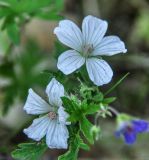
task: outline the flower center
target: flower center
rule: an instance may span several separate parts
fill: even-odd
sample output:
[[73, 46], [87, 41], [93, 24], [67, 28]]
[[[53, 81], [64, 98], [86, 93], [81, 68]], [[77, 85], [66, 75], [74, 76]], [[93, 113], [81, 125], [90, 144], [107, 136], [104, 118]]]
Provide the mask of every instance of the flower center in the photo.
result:
[[134, 131], [134, 130], [132, 126], [127, 126], [126, 128], [126, 132], [131, 133]]
[[93, 51], [93, 44], [86, 44], [88, 45], [84, 45], [83, 48], [83, 56], [88, 57]]
[[48, 117], [53, 120], [54, 119], [56, 119], [57, 115], [56, 113], [51, 111], [51, 112], [48, 113]]

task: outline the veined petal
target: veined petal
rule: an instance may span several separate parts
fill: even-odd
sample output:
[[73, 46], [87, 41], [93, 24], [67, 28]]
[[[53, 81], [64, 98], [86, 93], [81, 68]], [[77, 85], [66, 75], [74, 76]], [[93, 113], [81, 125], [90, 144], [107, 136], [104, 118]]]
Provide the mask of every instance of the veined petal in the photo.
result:
[[103, 38], [98, 46], [95, 47], [93, 53], [91, 54], [95, 56], [98, 55], [102, 55], [111, 56], [122, 52], [125, 53], [127, 52], [127, 49], [125, 47], [124, 41], [123, 43], [117, 36], [107, 36]]
[[56, 120], [52, 120], [48, 129], [48, 131], [46, 135], [46, 142], [49, 148], [65, 149], [67, 149], [68, 145], [67, 142], [69, 135], [67, 128], [64, 124], [58, 123], [58, 121]]
[[33, 115], [46, 113], [53, 110], [51, 106], [50, 108], [50, 105], [45, 101], [31, 89], [29, 89], [29, 94], [26, 101], [24, 108], [25, 111], [29, 114], [33, 114]]
[[67, 122], [67, 118], [69, 117], [68, 113], [63, 110], [65, 109], [61, 106], [60, 108], [59, 106], [58, 112], [59, 122], [66, 125], [70, 125], [70, 122]]
[[140, 133], [148, 131], [149, 127], [149, 122], [148, 122], [144, 120], [138, 120], [140, 119], [136, 120], [132, 120], [133, 127], [135, 132], [138, 133]]
[[85, 62], [85, 58], [80, 55], [79, 53], [74, 50], [69, 50], [63, 53], [59, 56], [57, 65], [58, 69], [62, 71], [65, 75], [67, 75], [73, 72], [82, 66]]
[[132, 132], [131, 133], [125, 132], [123, 135], [126, 143], [129, 144], [131, 144], [135, 143], [136, 139], [136, 133]]
[[86, 61], [86, 65], [88, 73], [90, 78], [93, 82], [95, 85], [100, 86], [104, 84], [106, 84], [110, 82], [112, 78], [113, 74], [113, 72], [111, 68], [106, 61], [100, 59], [94, 58], [88, 58]]
[[59, 26], [55, 28], [54, 32], [59, 40], [64, 44], [69, 47], [78, 51], [81, 51], [82, 43], [82, 35], [81, 31], [76, 24], [69, 20], [62, 20], [61, 22], [60, 20]]
[[42, 138], [46, 135], [50, 122], [50, 120], [48, 116], [43, 116], [45, 117], [39, 117], [41, 118], [34, 119], [33, 123], [26, 129], [24, 129], [24, 133], [30, 138], [37, 141], [41, 140], [41, 138]]
[[46, 92], [49, 98], [49, 102], [50, 104], [58, 107], [62, 105], [61, 97], [64, 96], [64, 89], [63, 85], [58, 82], [55, 78], [52, 78], [52, 79], [48, 85], [46, 89]]
[[88, 15], [90, 16], [85, 17], [82, 24], [82, 29], [83, 37], [84, 45], [93, 45], [93, 48], [99, 45], [101, 41], [107, 30], [108, 25], [106, 21], [100, 19], [93, 16], [92, 16]]

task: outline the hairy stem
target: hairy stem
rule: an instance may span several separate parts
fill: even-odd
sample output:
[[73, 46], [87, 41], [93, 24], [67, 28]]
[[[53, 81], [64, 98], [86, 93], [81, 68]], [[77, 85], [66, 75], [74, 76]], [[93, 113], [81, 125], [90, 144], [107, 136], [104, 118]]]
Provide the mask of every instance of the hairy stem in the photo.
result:
[[120, 114], [116, 109], [110, 106], [108, 106], [108, 110], [110, 111], [117, 116], [118, 115]]

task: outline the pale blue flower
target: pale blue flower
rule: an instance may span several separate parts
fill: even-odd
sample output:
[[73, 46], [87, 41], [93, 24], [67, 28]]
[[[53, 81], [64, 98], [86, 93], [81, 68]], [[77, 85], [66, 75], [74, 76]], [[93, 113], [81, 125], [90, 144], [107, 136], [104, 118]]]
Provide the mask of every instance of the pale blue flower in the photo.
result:
[[57, 65], [58, 69], [62, 71], [65, 75], [67, 75], [73, 72], [79, 68], [84, 64], [86, 64], [87, 71], [89, 75], [89, 77], [93, 82], [95, 85], [100, 86], [108, 83], [112, 80], [113, 72], [111, 68], [108, 64], [107, 62], [100, 58], [104, 55], [109, 56], [111, 56], [122, 52], [124, 53], [127, 51], [123, 42], [116, 36], [104, 36], [107, 30], [108, 25], [106, 21], [97, 18], [89, 15], [90, 16], [85, 17], [82, 24], [82, 33], [81, 31], [76, 24], [69, 20], [64, 20], [60, 21], [59, 26], [55, 28], [54, 32], [62, 43], [71, 48], [73, 49], [66, 51], [59, 56]]
[[61, 97], [64, 96], [64, 89], [63, 85], [58, 82], [55, 78], [53, 78], [48, 85], [46, 89], [46, 93], [49, 99], [49, 103], [48, 103], [39, 96], [31, 89], [29, 89], [29, 94], [27, 98], [27, 100], [25, 104], [24, 109], [28, 114], [37, 115], [44, 114], [44, 115], [40, 117], [35, 119], [31, 125], [26, 129], [24, 129], [24, 133], [30, 138], [36, 141], [40, 141], [42, 138], [46, 136], [46, 144], [47, 144], [49, 148], [67, 149], [68, 145], [67, 142], [69, 135], [66, 125], [69, 125], [70, 123], [66, 121], [68, 117], [68, 115], [64, 110], [63, 106], [62, 105]]

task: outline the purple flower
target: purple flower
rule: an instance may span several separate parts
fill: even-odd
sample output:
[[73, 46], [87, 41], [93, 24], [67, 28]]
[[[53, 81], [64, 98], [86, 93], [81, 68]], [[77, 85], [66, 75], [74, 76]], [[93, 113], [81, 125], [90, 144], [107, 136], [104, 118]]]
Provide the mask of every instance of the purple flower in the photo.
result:
[[125, 121], [121, 122], [119, 125], [118, 129], [115, 134], [117, 136], [115, 137], [120, 137], [122, 135], [124, 138], [126, 144], [134, 144], [136, 140], [137, 136], [137, 134], [149, 131], [149, 123], [148, 121], [136, 119], [137, 120]]

